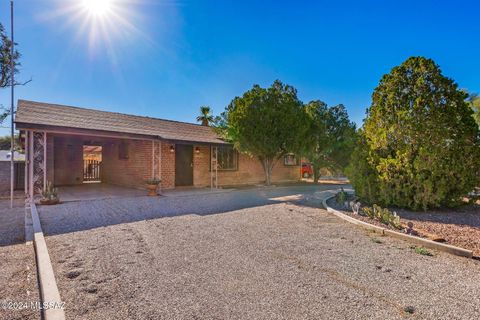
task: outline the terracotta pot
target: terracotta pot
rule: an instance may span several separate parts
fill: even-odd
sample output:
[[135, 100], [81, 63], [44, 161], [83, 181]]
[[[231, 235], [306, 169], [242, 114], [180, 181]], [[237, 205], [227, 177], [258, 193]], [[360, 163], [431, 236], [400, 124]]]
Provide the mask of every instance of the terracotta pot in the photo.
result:
[[150, 196], [157, 196], [157, 191], [158, 185], [147, 184], [148, 194]]
[[43, 205], [54, 205], [59, 203], [60, 202], [58, 198], [56, 199], [40, 199], [40, 204]]

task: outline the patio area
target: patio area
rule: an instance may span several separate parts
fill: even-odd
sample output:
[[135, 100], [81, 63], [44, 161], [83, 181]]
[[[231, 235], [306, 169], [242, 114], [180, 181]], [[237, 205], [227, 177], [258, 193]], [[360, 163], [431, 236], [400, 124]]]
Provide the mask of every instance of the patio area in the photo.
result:
[[58, 188], [58, 193], [61, 201], [64, 202], [105, 199], [129, 197], [137, 197], [146, 195], [148, 191], [143, 190], [101, 183], [85, 183], [85, 184], [73, 186], [64, 186]]
[[[147, 190], [126, 187], [102, 183], [85, 183], [81, 185], [59, 187], [58, 192], [61, 202], [83, 201], [119, 198], [123, 198], [142, 197], [147, 196]], [[172, 197], [175, 196], [184, 196], [218, 193], [231, 192], [234, 189], [197, 188], [193, 187], [183, 187], [170, 190], [166, 190], [162, 191], [160, 196]]]

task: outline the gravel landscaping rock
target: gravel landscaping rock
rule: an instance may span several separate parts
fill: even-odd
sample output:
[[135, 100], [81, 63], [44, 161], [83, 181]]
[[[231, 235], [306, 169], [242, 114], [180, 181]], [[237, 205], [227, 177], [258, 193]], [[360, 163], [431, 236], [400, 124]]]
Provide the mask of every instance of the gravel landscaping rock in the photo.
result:
[[[444, 209], [430, 210], [426, 212], [420, 211], [412, 211], [401, 209], [392, 209], [400, 216], [402, 225], [406, 225], [410, 222], [413, 223], [413, 229], [419, 233], [418, 236], [428, 238], [435, 236], [436, 239], [441, 239], [445, 242], [455, 246], [473, 251], [474, 256], [480, 257], [480, 205], [470, 205], [455, 209]], [[395, 230], [397, 230], [369, 217], [353, 214], [352, 211], [342, 210], [333, 198], [327, 201], [328, 205], [349, 215], [359, 220], [378, 226]]]
[[39, 296], [37, 286], [35, 258], [33, 244], [26, 245], [24, 242], [24, 212], [23, 201], [16, 201], [13, 209], [9, 209], [9, 201], [0, 201], [0, 320], [29, 319], [40, 319], [40, 311], [29, 308], [21, 309], [20, 310], [10, 309], [11, 303], [8, 308], [4, 306], [4, 302], [26, 303], [27, 302], [39, 302]]
[[[66, 303], [66, 314], [69, 319], [400, 319], [405, 318], [432, 319], [474, 319], [480, 317], [480, 262], [435, 252], [434, 256], [419, 255], [406, 242], [382, 236], [380, 242], [371, 241], [374, 235], [332, 216], [324, 210], [313, 207], [308, 195], [298, 196], [294, 189], [290, 195], [265, 193], [263, 204], [244, 203], [238, 211], [220, 211], [232, 203], [218, 201], [217, 195], [199, 197], [194, 201], [185, 198], [181, 203], [194, 205], [180, 215], [180, 209], [162, 218], [154, 217], [139, 221], [131, 217], [129, 222], [80, 229], [70, 232], [48, 225], [53, 235], [46, 238], [62, 298]], [[92, 216], [86, 220], [95, 225], [93, 216], [98, 216], [102, 223], [118, 214], [146, 217], [153, 215], [143, 201], [135, 206], [99, 200], [86, 208], [73, 210], [73, 217]], [[68, 273], [77, 269], [83, 270], [76, 278], [68, 278]], [[49, 224], [54, 222], [52, 215], [41, 213]], [[241, 193], [233, 192], [232, 199], [244, 199]], [[271, 196], [283, 199], [275, 202]], [[187, 214], [199, 211], [203, 214]]]

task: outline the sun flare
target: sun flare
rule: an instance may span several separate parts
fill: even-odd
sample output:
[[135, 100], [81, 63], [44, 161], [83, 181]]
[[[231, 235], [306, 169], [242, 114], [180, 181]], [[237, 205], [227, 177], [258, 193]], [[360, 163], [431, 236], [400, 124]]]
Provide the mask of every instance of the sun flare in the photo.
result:
[[96, 16], [103, 16], [107, 14], [111, 10], [112, 4], [112, 0], [83, 0], [83, 5], [88, 12]]

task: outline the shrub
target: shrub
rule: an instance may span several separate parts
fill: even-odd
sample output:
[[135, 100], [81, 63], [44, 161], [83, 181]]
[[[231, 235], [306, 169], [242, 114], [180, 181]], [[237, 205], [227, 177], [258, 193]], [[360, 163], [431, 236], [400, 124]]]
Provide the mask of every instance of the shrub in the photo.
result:
[[344, 204], [348, 197], [348, 195], [344, 190], [342, 187], [341, 189], [336, 195], [336, 202], [339, 204], [344, 205]]
[[415, 210], [433, 208], [443, 206], [454, 206], [461, 203], [461, 197], [472, 191], [479, 179], [480, 157], [479, 129], [472, 116], [472, 112], [465, 100], [466, 94], [460, 90], [455, 82], [443, 76], [440, 69], [432, 60], [421, 57], [412, 57], [383, 77], [373, 94], [371, 106], [367, 112], [367, 116], [348, 169], [347, 174], [358, 196], [364, 201], [371, 203], [378, 203], [384, 206], [396, 206]]
[[374, 203], [373, 207], [366, 207], [362, 208], [363, 213], [370, 218], [381, 222], [387, 225], [389, 225], [397, 229], [401, 229], [402, 227], [400, 221], [400, 217], [395, 213], [397, 212], [392, 212], [386, 208], [383, 208], [375, 204]]

